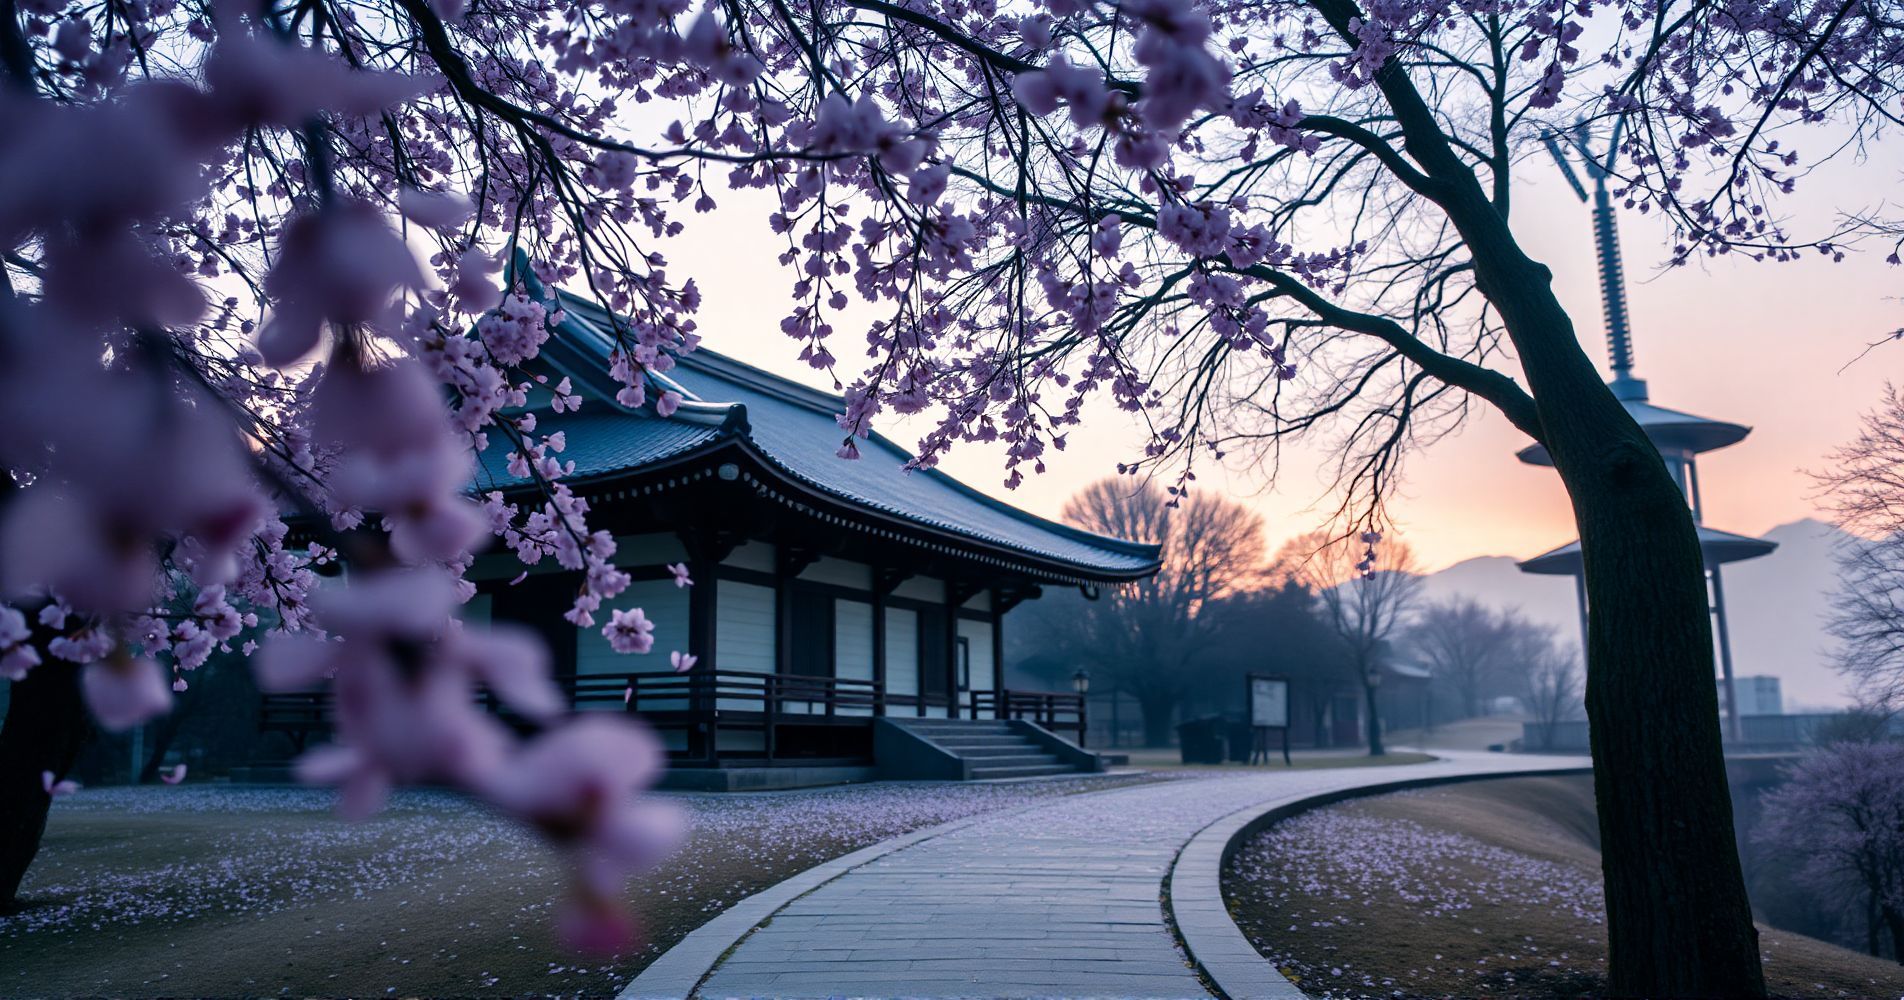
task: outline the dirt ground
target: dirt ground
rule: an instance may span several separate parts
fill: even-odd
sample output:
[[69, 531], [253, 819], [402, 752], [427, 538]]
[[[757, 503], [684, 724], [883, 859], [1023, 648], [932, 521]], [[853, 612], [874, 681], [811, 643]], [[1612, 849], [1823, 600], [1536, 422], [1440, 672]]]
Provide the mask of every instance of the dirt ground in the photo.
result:
[[1493, 715], [1461, 720], [1436, 726], [1431, 729], [1411, 729], [1390, 731], [1387, 740], [1393, 745], [1417, 749], [1433, 750], [1440, 749], [1482, 751], [1494, 745], [1509, 744], [1522, 736], [1524, 715]]
[[[1338, 998], [1570, 998], [1596, 995], [1603, 984], [1606, 954], [1597, 837], [1590, 777], [1494, 780], [1390, 795], [1319, 810], [1270, 828], [1239, 851], [1225, 875], [1225, 898], [1248, 938], [1310, 996]], [[1778, 997], [1904, 997], [1904, 967], [1760, 925], [1768, 985]]]
[[612, 995], [659, 954], [735, 901], [824, 860], [913, 829], [1043, 798], [1153, 779], [1116, 777], [992, 784], [892, 783], [781, 793], [670, 796], [689, 813], [693, 833], [681, 852], [630, 885], [630, 900], [646, 924], [646, 947], [617, 961], [579, 962], [554, 944], [550, 915], [562, 895], [562, 863], [512, 824], [454, 796], [431, 792], [402, 793], [384, 814], [359, 824], [333, 818], [330, 793], [304, 789], [199, 785], [88, 790], [57, 802], [44, 846], [22, 890], [36, 905], [0, 920], [0, 996], [435, 996]]

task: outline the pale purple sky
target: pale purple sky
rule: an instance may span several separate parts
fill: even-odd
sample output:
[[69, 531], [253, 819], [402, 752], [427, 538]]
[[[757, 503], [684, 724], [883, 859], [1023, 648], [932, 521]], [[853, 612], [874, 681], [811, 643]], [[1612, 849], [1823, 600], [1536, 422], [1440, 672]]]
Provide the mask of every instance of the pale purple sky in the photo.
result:
[[[1655, 404], [1752, 426], [1754, 433], [1739, 445], [1703, 456], [1700, 468], [1708, 525], [1749, 535], [1817, 513], [1805, 470], [1819, 468], [1832, 448], [1848, 438], [1904, 355], [1904, 345], [1886, 346], [1853, 364], [1868, 343], [1904, 325], [1904, 274], [1882, 262], [1883, 252], [1858, 253], [1839, 265], [1820, 258], [1776, 265], [1726, 259], [1660, 273], [1665, 234], [1658, 221], [1626, 211], [1620, 218], [1636, 342], [1636, 373], [1649, 381]], [[1412, 456], [1402, 494], [1390, 506], [1404, 537], [1432, 570], [1480, 554], [1533, 555], [1574, 537], [1566, 499], [1552, 470], [1523, 466], [1512, 456], [1527, 440], [1492, 411], [1481, 408], [1462, 432]], [[795, 360], [796, 346], [777, 329], [793, 277], [772, 259], [779, 249], [764, 222], [766, 210], [753, 196], [729, 194], [716, 214], [689, 219], [689, 234], [668, 248], [676, 278], [694, 275], [707, 295], [700, 322], [708, 347], [823, 388], [827, 381]], [[1602, 321], [1587, 207], [1578, 203], [1546, 161], [1528, 161], [1520, 170], [1515, 227], [1528, 252], [1548, 264], [1592, 356], [1604, 366]], [[944, 462], [947, 470], [968, 483], [1032, 511], [1055, 517], [1068, 495], [1141, 449], [1142, 434], [1115, 414], [1073, 431], [1067, 451], [1049, 456], [1050, 471], [1014, 491], [1004, 491], [998, 451], [962, 445]], [[1244, 499], [1265, 515], [1273, 542], [1320, 527], [1330, 508], [1321, 440], [1288, 458], [1279, 481], [1267, 488], [1251, 468], [1201, 480]], [[1815, 173], [1787, 206], [1804, 232], [1828, 225], [1835, 209], [1869, 208], [1901, 180], [1896, 166], [1843, 161]], [[854, 370], [861, 330], [846, 326], [833, 347], [845, 374]], [[910, 447], [919, 428], [882, 424], [881, 430]]]

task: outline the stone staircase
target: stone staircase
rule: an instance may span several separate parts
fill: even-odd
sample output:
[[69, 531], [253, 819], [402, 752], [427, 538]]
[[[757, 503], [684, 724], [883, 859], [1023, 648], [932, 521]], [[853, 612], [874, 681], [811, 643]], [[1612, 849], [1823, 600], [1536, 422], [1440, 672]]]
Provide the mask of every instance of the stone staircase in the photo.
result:
[[971, 780], [1033, 777], [1087, 772], [1095, 769], [1075, 762], [1068, 762], [1046, 748], [1021, 726], [999, 720], [933, 719], [892, 719], [901, 729], [961, 760]]

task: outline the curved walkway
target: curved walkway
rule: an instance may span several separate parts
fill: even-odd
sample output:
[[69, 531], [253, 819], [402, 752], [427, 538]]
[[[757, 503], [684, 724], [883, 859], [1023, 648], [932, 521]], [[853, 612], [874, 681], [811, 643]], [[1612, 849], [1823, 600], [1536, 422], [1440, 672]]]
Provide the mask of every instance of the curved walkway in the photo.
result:
[[[665, 954], [632, 982], [622, 997], [1032, 997], [1209, 998], [1213, 993], [1179, 945], [1161, 898], [1177, 855], [1202, 830], [1226, 819], [1240, 828], [1255, 814], [1383, 786], [1582, 767], [1584, 759], [1445, 752], [1440, 760], [1423, 764], [1289, 772], [1257, 771], [1075, 795], [922, 831], [837, 859], [741, 902]], [[1171, 901], [1194, 951], [1202, 940], [1218, 941], [1228, 918], [1210, 880], [1173, 880], [1196, 897]], [[1239, 960], [1232, 950], [1204, 957], [1215, 973], [1222, 962]]]

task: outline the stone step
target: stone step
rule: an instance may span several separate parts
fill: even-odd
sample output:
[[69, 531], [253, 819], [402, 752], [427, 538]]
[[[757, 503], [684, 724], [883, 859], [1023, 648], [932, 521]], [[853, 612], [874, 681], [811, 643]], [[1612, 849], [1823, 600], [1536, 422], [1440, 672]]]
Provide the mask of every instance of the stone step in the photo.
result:
[[1075, 773], [1075, 769], [1065, 764], [1050, 764], [1046, 765], [983, 767], [973, 769], [972, 778], [978, 780], [1031, 777]]
[[981, 758], [975, 758], [971, 760], [975, 770], [989, 770], [1001, 768], [1010, 768], [1055, 765], [1069, 770], [1069, 765], [1065, 765], [1052, 755], [1044, 753], [1032, 752], [1028, 753]]
[[952, 720], [907, 719], [893, 721], [910, 730], [922, 732], [967, 733], [1008, 733], [1014, 731], [1008, 721], [994, 720]]
[[1042, 752], [1038, 746], [1028, 741], [1019, 741], [1011, 743], [993, 746], [951, 746], [941, 743], [942, 748], [950, 751], [958, 757], [969, 759], [986, 759], [1003, 756], [1011, 756]]
[[948, 748], [955, 747], [978, 747], [1008, 745], [1029, 745], [1031, 741], [1024, 737], [1016, 734], [962, 734], [958, 735], [926, 734], [917, 734], [935, 743]]

